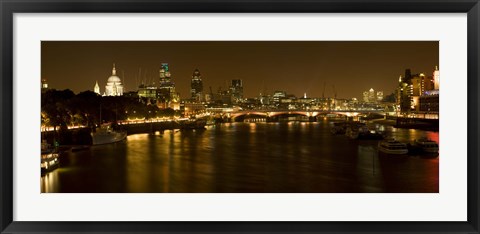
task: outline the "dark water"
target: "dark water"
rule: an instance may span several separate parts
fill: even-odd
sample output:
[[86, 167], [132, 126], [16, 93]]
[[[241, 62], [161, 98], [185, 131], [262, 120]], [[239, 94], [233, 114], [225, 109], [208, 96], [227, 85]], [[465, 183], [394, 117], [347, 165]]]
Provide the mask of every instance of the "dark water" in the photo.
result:
[[[327, 121], [315, 123], [235, 123], [212, 126], [204, 130], [178, 131], [167, 131], [162, 135], [139, 134], [128, 136], [127, 140], [119, 143], [91, 147], [90, 150], [67, 153], [61, 156], [61, 167], [41, 178], [41, 192], [113, 192], [117, 193], [130, 192], [156, 193], [167, 192], [281, 192], [285, 193], [298, 192], [439, 192], [439, 157], [403, 156], [391, 156], [377, 153], [378, 140], [352, 140], [343, 135], [332, 135]], [[438, 142], [438, 132], [429, 132], [418, 130], [400, 129], [384, 126], [388, 134], [403, 142], [407, 142], [423, 137], [427, 137]]]

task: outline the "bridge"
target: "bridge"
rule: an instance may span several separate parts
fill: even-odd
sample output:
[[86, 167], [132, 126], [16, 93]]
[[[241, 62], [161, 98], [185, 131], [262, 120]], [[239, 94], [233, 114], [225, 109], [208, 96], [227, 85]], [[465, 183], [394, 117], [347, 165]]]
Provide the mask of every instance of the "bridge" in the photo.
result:
[[290, 116], [295, 115], [299, 115], [311, 118], [316, 118], [317, 116], [321, 116], [325, 115], [330, 114], [341, 116], [351, 117], [355, 117], [359, 115], [374, 113], [376, 114], [385, 115], [385, 110], [354, 110], [356, 111], [348, 110], [242, 110], [240, 111], [235, 111], [223, 113], [228, 117], [234, 120], [239, 117], [244, 116], [251, 116], [249, 115], [259, 116], [267, 118], [274, 118], [283, 115], [288, 115]]

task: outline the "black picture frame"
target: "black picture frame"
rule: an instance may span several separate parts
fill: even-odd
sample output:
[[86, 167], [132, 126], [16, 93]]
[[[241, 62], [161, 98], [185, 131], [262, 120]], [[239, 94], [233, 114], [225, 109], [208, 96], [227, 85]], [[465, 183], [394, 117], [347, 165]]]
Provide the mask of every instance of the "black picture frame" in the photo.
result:
[[[0, 167], [0, 204], [1, 210], [0, 229], [1, 233], [129, 233], [268, 233], [276, 232], [289, 233], [333, 232], [338, 233], [364, 233], [379, 232], [416, 233], [479, 233], [479, 153], [478, 135], [479, 131], [478, 119], [479, 107], [479, 47], [480, 7], [479, 0], [350, 0], [255, 0], [145, 0], [141, 1], [129, 0], [87, 0], [83, 1], [49, 0], [0, 0], [1, 16], [1, 46], [0, 133]], [[247, 13], [273, 13], [277, 12], [308, 13], [322, 12], [333, 13], [450, 13], [459, 12], [468, 13], [468, 182], [468, 221], [464, 222], [29, 222], [13, 221], [13, 134], [13, 64], [13, 13], [36, 13], [77, 13], [86, 12], [109, 13], [147, 12], [190, 13], [198, 12]]]

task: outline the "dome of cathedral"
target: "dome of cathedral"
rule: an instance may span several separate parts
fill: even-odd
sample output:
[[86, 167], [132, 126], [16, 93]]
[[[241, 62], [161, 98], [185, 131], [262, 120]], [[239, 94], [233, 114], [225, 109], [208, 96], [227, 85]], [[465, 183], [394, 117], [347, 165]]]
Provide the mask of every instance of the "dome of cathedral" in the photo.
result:
[[108, 78], [107, 83], [105, 87], [105, 96], [122, 96], [123, 94], [123, 89], [124, 89], [120, 78], [116, 75], [116, 71], [115, 64], [113, 64], [112, 75]]
[[116, 70], [115, 65], [114, 63], [112, 71], [112, 75], [108, 78], [107, 83], [107, 85], [113, 85], [114, 83], [118, 85], [119, 84], [121, 84], [121, 80], [116, 74]]
[[117, 76], [115, 75], [113, 75], [109, 77], [107, 81], [107, 83], [121, 83], [121, 79]]

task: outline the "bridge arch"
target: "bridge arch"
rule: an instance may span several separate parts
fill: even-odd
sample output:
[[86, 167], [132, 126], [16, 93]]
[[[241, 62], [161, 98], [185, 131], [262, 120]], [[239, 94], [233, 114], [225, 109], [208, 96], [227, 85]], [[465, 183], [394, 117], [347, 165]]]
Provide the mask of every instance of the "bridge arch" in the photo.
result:
[[230, 115], [230, 117], [234, 122], [238, 117], [247, 116], [255, 116], [268, 117], [268, 114], [266, 112], [252, 111], [250, 112], [244, 112], [234, 113]]

